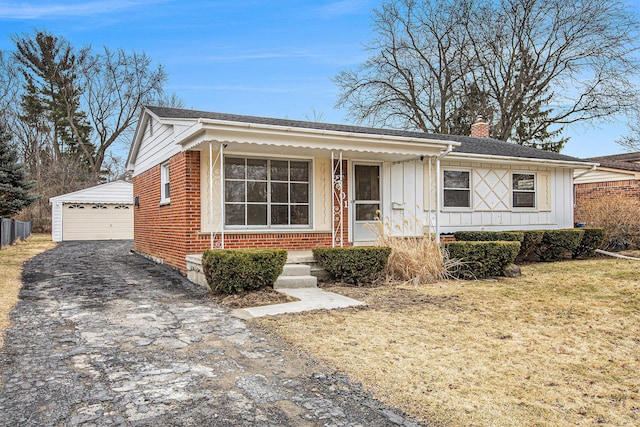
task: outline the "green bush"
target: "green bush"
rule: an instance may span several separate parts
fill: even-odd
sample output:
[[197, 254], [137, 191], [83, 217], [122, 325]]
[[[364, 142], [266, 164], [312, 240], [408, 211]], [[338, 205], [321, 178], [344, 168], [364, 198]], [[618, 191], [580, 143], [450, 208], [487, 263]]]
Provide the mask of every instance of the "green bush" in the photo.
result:
[[319, 264], [335, 278], [351, 284], [357, 284], [366, 282], [372, 280], [375, 274], [381, 272], [385, 267], [392, 249], [388, 247], [350, 247], [346, 248], [317, 248], [312, 251]]
[[532, 260], [535, 254], [535, 250], [542, 242], [545, 230], [528, 230], [523, 232], [523, 239], [521, 242], [521, 246], [520, 251], [516, 259], [517, 262], [528, 260]]
[[586, 228], [582, 238], [577, 248], [572, 253], [572, 258], [581, 258], [594, 257], [596, 249], [600, 248], [605, 238], [606, 230], [601, 228]]
[[454, 233], [455, 241], [515, 241], [522, 242], [524, 235], [522, 232], [508, 231], [504, 232], [500, 231], [459, 231]]
[[559, 230], [545, 230], [541, 243], [534, 250], [541, 260], [546, 262], [562, 260], [568, 252], [573, 252], [579, 245], [585, 231], [581, 229], [563, 229]]
[[478, 279], [495, 276], [500, 276], [504, 274], [505, 268], [512, 264], [520, 250], [520, 242], [516, 241], [462, 241], [446, 243], [445, 247], [449, 254], [449, 258], [459, 260], [463, 263], [458, 268], [451, 272], [455, 277], [467, 279]]
[[235, 294], [243, 291], [259, 289], [264, 286], [272, 286], [279, 275], [281, 275], [287, 258], [287, 250], [265, 249], [248, 249], [244, 250], [205, 250], [202, 259], [202, 265], [207, 282], [214, 293]]

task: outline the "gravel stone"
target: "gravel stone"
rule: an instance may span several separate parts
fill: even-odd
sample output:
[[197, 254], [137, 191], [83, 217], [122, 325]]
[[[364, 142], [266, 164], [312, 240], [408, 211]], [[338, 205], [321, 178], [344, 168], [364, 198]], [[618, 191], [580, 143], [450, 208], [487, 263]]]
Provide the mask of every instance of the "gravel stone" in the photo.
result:
[[229, 310], [212, 302], [204, 288], [189, 282], [176, 272], [132, 253], [132, 243], [128, 241], [65, 242], [25, 263], [20, 300], [11, 315], [12, 326], [7, 332], [4, 346], [0, 351], [0, 425], [13, 426], [266, 426], [419, 426], [415, 421], [375, 400], [357, 385], [305, 355], [300, 354], [281, 341], [229, 315]]

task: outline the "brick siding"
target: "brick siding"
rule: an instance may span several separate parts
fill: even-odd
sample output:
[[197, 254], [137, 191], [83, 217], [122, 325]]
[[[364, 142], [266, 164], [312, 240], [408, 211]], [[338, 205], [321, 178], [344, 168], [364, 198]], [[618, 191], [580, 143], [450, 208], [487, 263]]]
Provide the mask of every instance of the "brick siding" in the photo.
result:
[[[201, 233], [200, 166], [200, 151], [188, 151], [176, 155], [170, 159], [171, 198], [169, 204], [160, 205], [161, 173], [161, 166], [159, 165], [133, 178], [134, 197], [139, 197], [139, 206], [134, 208], [134, 249], [138, 252], [161, 260], [165, 264], [186, 274], [186, 255], [200, 253], [210, 247], [210, 234]], [[307, 250], [319, 247], [332, 247], [332, 233], [311, 232], [282, 232], [266, 233], [244, 232], [230, 232], [225, 234], [225, 248], [231, 249], [252, 248], [275, 248], [291, 250]], [[344, 207], [343, 216], [343, 232], [345, 244], [347, 244], [348, 228], [348, 208]], [[344, 169], [345, 173], [344, 186], [346, 194], [348, 186], [345, 161]]]

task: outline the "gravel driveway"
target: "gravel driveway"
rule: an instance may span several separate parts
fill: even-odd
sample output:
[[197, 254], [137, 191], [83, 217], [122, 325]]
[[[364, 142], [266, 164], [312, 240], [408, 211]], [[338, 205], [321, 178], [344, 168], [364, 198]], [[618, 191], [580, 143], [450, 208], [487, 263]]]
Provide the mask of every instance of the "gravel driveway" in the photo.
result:
[[243, 321], [229, 316], [229, 311], [211, 302], [202, 288], [188, 282], [178, 274], [130, 252], [131, 242], [66, 242], [32, 259], [25, 266], [21, 299], [11, 316], [13, 322], [0, 355], [0, 426], [150, 425], [159, 426], [360, 426], [418, 425], [400, 413], [382, 405], [346, 379], [308, 357], [297, 353], [276, 338], [253, 329]]

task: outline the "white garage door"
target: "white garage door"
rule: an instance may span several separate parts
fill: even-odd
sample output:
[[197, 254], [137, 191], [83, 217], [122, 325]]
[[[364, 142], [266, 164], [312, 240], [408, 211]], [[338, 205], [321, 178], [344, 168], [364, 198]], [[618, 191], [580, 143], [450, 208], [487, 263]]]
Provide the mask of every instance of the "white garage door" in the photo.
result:
[[89, 204], [63, 204], [63, 240], [110, 240], [133, 239], [133, 205]]

